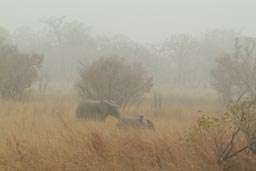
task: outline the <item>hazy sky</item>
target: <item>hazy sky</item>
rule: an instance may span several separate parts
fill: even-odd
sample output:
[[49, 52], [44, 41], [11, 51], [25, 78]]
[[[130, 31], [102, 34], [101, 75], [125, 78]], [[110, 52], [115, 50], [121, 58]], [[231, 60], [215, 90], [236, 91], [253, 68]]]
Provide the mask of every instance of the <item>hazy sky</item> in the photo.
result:
[[135, 40], [143, 42], [156, 42], [160, 41], [172, 33], [199, 33], [208, 29], [215, 28], [224, 28], [243, 29], [244, 33], [252, 36], [256, 36], [256, 0], [0, 0], [0, 25], [12, 31], [17, 27], [27, 25], [39, 29], [40, 25], [39, 19], [46, 16], [65, 16], [71, 20], [78, 20], [92, 27], [96, 33], [119, 34], [123, 34]]

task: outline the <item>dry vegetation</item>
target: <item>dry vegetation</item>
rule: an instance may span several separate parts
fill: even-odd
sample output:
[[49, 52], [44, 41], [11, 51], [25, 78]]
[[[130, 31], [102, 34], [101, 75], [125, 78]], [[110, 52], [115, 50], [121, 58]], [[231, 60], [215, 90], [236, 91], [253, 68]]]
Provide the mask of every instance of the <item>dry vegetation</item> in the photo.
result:
[[121, 170], [143, 170], [147, 171], [156, 170], [162, 170], [185, 171], [189, 170], [198, 171], [214, 171], [219, 169], [214, 157], [211, 147], [211, 143], [207, 143], [208, 139], [207, 136], [199, 136], [188, 139], [190, 130], [195, 124], [197, 118], [203, 113], [216, 114], [222, 109], [215, 105], [199, 105], [187, 104], [179, 105], [169, 101], [163, 104], [164, 110], [161, 117], [154, 117], [151, 100], [149, 99], [139, 106], [134, 106], [127, 110], [125, 114], [131, 114], [138, 112], [147, 113], [154, 119], [156, 126], [156, 132], [144, 130], [131, 129], [127, 130], [120, 130], [115, 127], [116, 120], [110, 117], [105, 123], [101, 123], [78, 121], [74, 118], [74, 113], [77, 103], [61, 96], [61, 100], [56, 97], [51, 100], [44, 100], [44, 98], [38, 98], [30, 102], [21, 103], [17, 102], [0, 102], [0, 161], [0, 170], [9, 171], [23, 170], [28, 171], [53, 170], [51, 171], [102, 170], [118, 171]]
[[[88, 26], [81, 22], [64, 17], [43, 17], [41, 21], [42, 27], [37, 30], [27, 27], [14, 29], [12, 33], [0, 26], [0, 171], [113, 171], [160, 171], [256, 171], [256, 38], [247, 36], [240, 31], [225, 29], [214, 29], [198, 34], [175, 34], [169, 36], [160, 43], [140, 43], [132, 40], [122, 35], [102, 35], [95, 32]], [[138, 115], [149, 116], [155, 124], [156, 132], [138, 128], [116, 128], [116, 118], [109, 117], [104, 123], [81, 120], [74, 117], [78, 101], [84, 98], [97, 101], [104, 100], [118, 104], [122, 113], [128, 115], [136, 115], [138, 119], [143, 118]], [[129, 121], [126, 117], [122, 116], [117, 119]], [[93, 113], [88, 109], [85, 115]], [[105, 107], [104, 116], [109, 111]], [[149, 123], [142, 120], [140, 124]], [[101, 107], [96, 106], [94, 111]], [[102, 117], [93, 117], [98, 119]]]

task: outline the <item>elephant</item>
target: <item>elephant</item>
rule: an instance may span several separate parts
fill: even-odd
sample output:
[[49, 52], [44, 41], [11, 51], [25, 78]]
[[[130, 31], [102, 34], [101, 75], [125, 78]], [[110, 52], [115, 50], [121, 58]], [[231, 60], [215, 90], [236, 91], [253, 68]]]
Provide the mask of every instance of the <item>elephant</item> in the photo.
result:
[[78, 119], [82, 119], [98, 121], [103, 121], [110, 115], [118, 119], [119, 119], [121, 115], [119, 109], [118, 105], [111, 101], [103, 100], [99, 101], [95, 100], [83, 99], [78, 105], [76, 111], [76, 116]]
[[146, 128], [152, 130], [156, 131], [155, 130], [155, 127], [153, 121], [147, 117], [143, 115], [139, 115], [141, 116], [128, 116], [130, 117], [125, 116], [121, 116], [118, 120], [118, 122], [116, 126], [119, 128], [131, 127], [138, 128]]

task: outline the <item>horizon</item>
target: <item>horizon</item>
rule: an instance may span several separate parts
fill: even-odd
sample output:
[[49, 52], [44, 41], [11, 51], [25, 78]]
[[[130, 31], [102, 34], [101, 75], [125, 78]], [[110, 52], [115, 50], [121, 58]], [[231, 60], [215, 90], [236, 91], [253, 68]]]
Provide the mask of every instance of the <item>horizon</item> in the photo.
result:
[[150, 0], [145, 0], [135, 1], [137, 0], [125, 1], [111, 0], [107, 2], [89, 0], [85, 1], [79, 0], [75, 1], [61, 0], [48, 1], [36, 0], [27, 0], [22, 2], [18, 0], [5, 0], [0, 3], [0, 9], [2, 14], [0, 17], [0, 25], [13, 33], [18, 27], [29, 26], [34, 30], [38, 30], [42, 28], [42, 24], [40, 24], [40, 19], [44, 17], [57, 17], [66, 16], [66, 20], [76, 20], [83, 23], [91, 28], [97, 34], [115, 35], [118, 34], [124, 35], [130, 39], [142, 43], [161, 43], [167, 36], [174, 34], [199, 34], [208, 30], [220, 28], [227, 29], [242, 30], [243, 34], [253, 37], [256, 37], [256, 24], [252, 22], [256, 13], [253, 8], [256, 4], [256, 2], [251, 0], [241, 1], [243, 0], [226, 0], [222, 1], [202, 0], [196, 0], [192, 2], [176, 0], [169, 1], [165, 0], [158, 1]]

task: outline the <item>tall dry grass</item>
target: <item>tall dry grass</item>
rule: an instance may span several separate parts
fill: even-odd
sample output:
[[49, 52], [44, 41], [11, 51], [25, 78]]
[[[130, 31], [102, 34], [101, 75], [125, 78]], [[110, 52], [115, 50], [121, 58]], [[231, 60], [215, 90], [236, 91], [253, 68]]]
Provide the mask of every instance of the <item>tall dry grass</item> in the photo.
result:
[[122, 170], [129, 171], [157, 171], [161, 170], [165, 171], [219, 171], [214, 159], [214, 155], [211, 149], [207, 145], [207, 138], [203, 137], [198, 137], [189, 141], [186, 138], [190, 128], [194, 126], [198, 117], [203, 113], [216, 114], [222, 109], [213, 105], [195, 105], [191, 104], [181, 105], [172, 102], [163, 104], [163, 110], [160, 116], [157, 117], [153, 116], [151, 101], [147, 100], [139, 105], [130, 108], [124, 112], [130, 115], [138, 113], [145, 113], [151, 116], [155, 122], [156, 132], [131, 128], [123, 130], [117, 129], [115, 125], [117, 121], [113, 118], [109, 117], [106, 122], [102, 123], [79, 121], [75, 119], [74, 113], [76, 106], [76, 102], [63, 97], [59, 99], [37, 98], [30, 102], [21, 103], [13, 102], [0, 102], [0, 170], [7, 171], [84, 171], [118, 171]]

